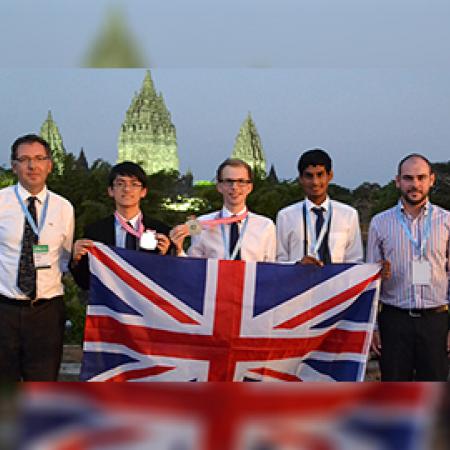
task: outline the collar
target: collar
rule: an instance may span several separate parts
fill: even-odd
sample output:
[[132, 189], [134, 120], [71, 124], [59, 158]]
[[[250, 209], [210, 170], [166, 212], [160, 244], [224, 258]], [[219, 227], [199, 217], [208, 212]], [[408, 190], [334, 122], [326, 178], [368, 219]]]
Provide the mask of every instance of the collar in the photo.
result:
[[[422, 217], [422, 216], [426, 217], [429, 213], [431, 205], [430, 201], [428, 199], [427, 201], [422, 208], [421, 211], [417, 217]], [[412, 218], [408, 212], [406, 211], [403, 203], [401, 199], [399, 199], [397, 204], [403, 214], [409, 218]]]
[[314, 203], [306, 197], [304, 201], [306, 206], [308, 210], [309, 211], [310, 211], [314, 208], [318, 207], [322, 207], [327, 213], [330, 207], [330, 198], [327, 196], [325, 200], [321, 203], [323, 204], [318, 205]]
[[118, 215], [122, 218], [125, 223], [129, 222], [136, 231], [138, 227], [137, 226], [139, 217], [141, 216], [141, 212], [140, 212], [136, 215], [133, 218], [129, 219], [124, 218], [121, 214], [116, 211]]
[[225, 218], [233, 216], [238, 215], [244, 214], [247, 210], [247, 208], [246, 207], [237, 213], [233, 213], [228, 210], [224, 205], [221, 211], [221, 216]]
[[[25, 203], [30, 196], [34, 196], [30, 192], [25, 189], [20, 183], [17, 184], [18, 188], [18, 191], [19, 195], [24, 202]], [[45, 185], [44, 187], [39, 193], [34, 195], [37, 199], [40, 204], [43, 204], [46, 198], [48, 190], [47, 189]]]

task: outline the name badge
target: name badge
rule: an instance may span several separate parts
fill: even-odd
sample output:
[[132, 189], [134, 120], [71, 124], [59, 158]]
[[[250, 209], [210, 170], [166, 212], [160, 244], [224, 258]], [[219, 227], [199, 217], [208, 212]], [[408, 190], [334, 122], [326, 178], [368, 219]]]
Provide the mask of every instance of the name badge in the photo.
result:
[[412, 281], [413, 285], [431, 285], [431, 265], [429, 261], [423, 260], [412, 261]]
[[47, 269], [51, 267], [49, 255], [49, 246], [47, 245], [33, 245], [33, 257], [35, 268], [36, 270], [41, 269]]

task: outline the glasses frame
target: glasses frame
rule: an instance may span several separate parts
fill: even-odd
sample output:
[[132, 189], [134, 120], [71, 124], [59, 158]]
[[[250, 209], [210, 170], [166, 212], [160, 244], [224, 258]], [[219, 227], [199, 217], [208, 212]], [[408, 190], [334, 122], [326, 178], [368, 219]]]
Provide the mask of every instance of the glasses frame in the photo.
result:
[[244, 179], [232, 179], [226, 178], [228, 179], [219, 179], [218, 181], [223, 184], [227, 186], [228, 187], [232, 187], [235, 183], [238, 187], [242, 187], [241, 188], [253, 183], [253, 181], [252, 180]]

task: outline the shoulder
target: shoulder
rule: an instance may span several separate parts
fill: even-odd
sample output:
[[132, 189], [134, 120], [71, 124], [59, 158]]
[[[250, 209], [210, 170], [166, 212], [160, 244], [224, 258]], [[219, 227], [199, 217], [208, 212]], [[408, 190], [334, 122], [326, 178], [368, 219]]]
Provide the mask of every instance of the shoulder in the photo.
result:
[[13, 195], [14, 195], [14, 186], [10, 186], [0, 189], [0, 199], [4, 199], [8, 198]]
[[152, 218], [145, 215], [144, 214], [143, 219], [143, 220], [145, 228], [148, 228], [156, 231], [159, 233], [168, 234], [169, 230], [170, 232], [170, 227], [166, 224], [161, 221]]
[[336, 212], [340, 214], [352, 216], [350, 215], [356, 215], [358, 214], [357, 210], [353, 207], [349, 205], [335, 200], [331, 200], [330, 202], [332, 206], [333, 210], [333, 213]]
[[393, 207], [379, 213], [373, 216], [371, 220], [371, 226], [376, 226], [380, 224], [381, 223], [387, 223], [395, 219], [395, 211], [396, 207]]
[[98, 221], [92, 223], [86, 226], [85, 230], [85, 234], [87, 238], [91, 234], [98, 232], [98, 230], [104, 230], [114, 226], [114, 216], [110, 215]]
[[281, 209], [278, 213], [277, 215], [277, 219], [291, 216], [301, 214], [302, 208], [304, 202], [300, 201]]
[[49, 190], [48, 192], [49, 194], [49, 202], [53, 202], [58, 205], [59, 208], [63, 208], [70, 211], [73, 211], [73, 206], [70, 202], [69, 200], [62, 196]]
[[257, 223], [261, 225], [262, 226], [273, 227], [275, 226], [273, 220], [268, 217], [251, 212], [249, 212], [249, 221]]
[[220, 213], [220, 211], [216, 211], [202, 215], [196, 218], [199, 220], [211, 220], [217, 218]]

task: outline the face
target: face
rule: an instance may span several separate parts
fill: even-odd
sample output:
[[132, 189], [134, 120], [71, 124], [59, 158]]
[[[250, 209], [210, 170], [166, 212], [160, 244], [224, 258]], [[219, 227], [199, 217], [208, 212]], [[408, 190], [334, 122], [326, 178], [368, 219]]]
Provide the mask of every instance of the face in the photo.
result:
[[230, 166], [225, 166], [222, 171], [221, 176], [222, 182], [218, 181], [217, 184], [217, 190], [222, 194], [225, 207], [232, 212], [238, 212], [246, 207], [246, 199], [254, 187], [250, 179], [246, 168], [240, 166], [236, 167]]
[[124, 176], [117, 176], [114, 181], [112, 187], [108, 187], [108, 195], [115, 200], [116, 207], [128, 208], [139, 207], [140, 201], [143, 198], [147, 195], [147, 189], [143, 187], [141, 182], [136, 177]]
[[333, 177], [333, 172], [331, 171], [328, 173], [323, 165], [314, 166], [310, 165], [303, 172], [301, 176], [299, 176], [299, 183], [302, 187], [308, 199], [317, 204], [321, 204], [326, 199], [328, 186]]
[[435, 175], [431, 172], [427, 163], [420, 158], [412, 157], [404, 162], [401, 167], [401, 173], [396, 178], [396, 186], [400, 191], [403, 201], [414, 206], [421, 206], [426, 203], [431, 188], [434, 184], [435, 180]]
[[12, 161], [12, 167], [13, 171], [17, 176], [20, 183], [27, 191], [33, 194], [39, 193], [44, 187], [48, 176], [52, 169], [52, 163], [50, 159], [47, 159], [48, 155], [44, 146], [37, 142], [32, 143], [22, 143], [17, 149], [16, 161]]

